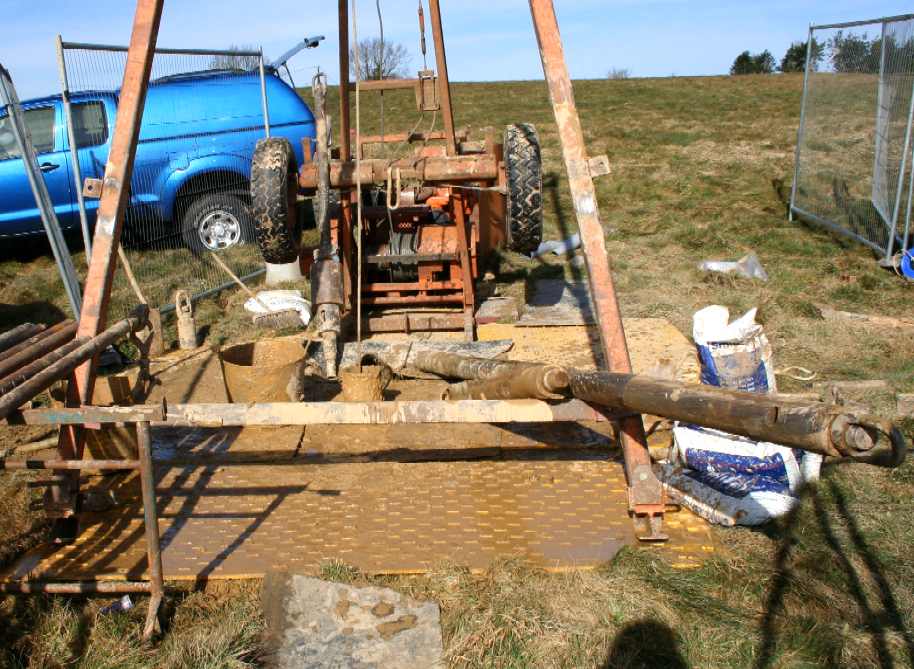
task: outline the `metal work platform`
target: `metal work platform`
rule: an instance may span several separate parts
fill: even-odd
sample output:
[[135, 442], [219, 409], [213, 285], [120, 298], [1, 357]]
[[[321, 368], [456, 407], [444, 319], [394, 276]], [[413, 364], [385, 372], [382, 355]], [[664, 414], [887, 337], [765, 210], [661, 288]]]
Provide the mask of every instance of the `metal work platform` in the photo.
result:
[[[622, 465], [605, 446], [572, 452], [553, 442], [548, 450], [520, 447], [534, 439], [530, 434], [506, 439], [501, 459], [420, 462], [373, 462], [369, 467], [352, 456], [310, 465], [317, 457], [306, 441], [294, 456], [300, 428], [252, 428], [229, 430], [161, 428], [153, 430], [153, 458], [188, 459], [187, 465], [156, 465], [156, 492], [165, 579], [176, 580], [253, 578], [275, 569], [314, 574], [327, 561], [338, 560], [369, 573], [418, 573], [446, 563], [479, 571], [504, 558], [517, 558], [550, 570], [593, 567], [611, 559], [623, 545], [638, 545], [626, 513], [628, 501]], [[38, 549], [21, 559], [3, 579], [146, 579], [146, 554], [138, 480], [132, 475], [112, 490], [122, 504], [107, 512], [83, 514], [80, 538], [73, 545]], [[669, 543], [647, 547], [667, 554], [675, 567], [696, 567], [714, 551], [709, 525], [687, 511], [668, 514]], [[264, 450], [290, 445], [285, 455], [260, 464], [203, 465], [203, 457], [265, 458]], [[441, 439], [433, 426], [418, 426], [415, 437], [424, 442]], [[94, 476], [88, 490], [104, 487], [106, 477]]]
[[[666, 514], [667, 544], [639, 544], [627, 515], [628, 502], [621, 453], [615, 445], [615, 429], [610, 422], [554, 422], [546, 423], [415, 425], [316, 425], [261, 428], [222, 428], [153, 427], [150, 431], [165, 579], [176, 580], [255, 578], [274, 568], [315, 573], [323, 562], [337, 559], [369, 573], [417, 573], [447, 563], [479, 571], [504, 558], [521, 558], [536, 566], [555, 570], [592, 567], [611, 559], [623, 545], [663, 552], [677, 568], [696, 568], [714, 549], [708, 523], [685, 510]], [[110, 511], [82, 513], [81, 534], [72, 546], [36, 548], [1, 576], [0, 580], [142, 580], [148, 577], [139, 480], [135, 473], [90, 477], [84, 490], [110, 490], [119, 505]], [[206, 348], [194, 353], [174, 352], [152, 363], [153, 383], [147, 402], [225, 402], [225, 383], [217, 356]], [[583, 369], [597, 366], [594, 328], [578, 326], [544, 328], [494, 324], [479, 327], [480, 340], [514, 340], [512, 359], [547, 360], [560, 356]], [[659, 360], [676, 360], [678, 377], [696, 377], [693, 348], [681, 333], [661, 318], [627, 320], [636, 370], [647, 371]], [[446, 382], [397, 379], [388, 388], [389, 396], [403, 402], [439, 396]], [[87, 446], [96, 458], [115, 457], [110, 431], [90, 440]], [[99, 384], [99, 404], [118, 399], [119, 378], [110, 378]], [[404, 335], [384, 335], [373, 338], [393, 343], [408, 340]]]

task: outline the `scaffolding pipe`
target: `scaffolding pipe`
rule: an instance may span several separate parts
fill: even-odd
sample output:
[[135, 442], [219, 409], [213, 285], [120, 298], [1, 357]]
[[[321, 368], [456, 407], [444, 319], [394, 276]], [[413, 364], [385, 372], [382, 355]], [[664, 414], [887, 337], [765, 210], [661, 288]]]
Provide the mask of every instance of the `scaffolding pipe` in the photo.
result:
[[19, 407], [60, 380], [64, 379], [80, 365], [91, 359], [129, 333], [138, 331], [146, 326], [148, 309], [140, 309], [138, 313], [120, 321], [97, 336], [87, 339], [75, 350], [44, 369], [28, 380], [0, 397], [0, 419], [4, 418]]

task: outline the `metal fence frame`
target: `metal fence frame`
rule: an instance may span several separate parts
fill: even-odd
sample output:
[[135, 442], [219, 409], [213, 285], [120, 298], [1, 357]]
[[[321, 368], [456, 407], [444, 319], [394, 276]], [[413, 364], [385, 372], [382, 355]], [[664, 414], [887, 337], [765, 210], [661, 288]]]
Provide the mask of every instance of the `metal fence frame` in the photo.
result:
[[[808, 33], [802, 99], [795, 154], [794, 174], [789, 205], [789, 220], [793, 221], [795, 217], [824, 227], [834, 232], [850, 237], [883, 255], [879, 263], [892, 265], [902, 197], [907, 179], [908, 200], [905, 215], [905, 232], [902, 251], [905, 255], [908, 251], [907, 235], [910, 229], [912, 208], [910, 199], [914, 192], [914, 158], [911, 144], [914, 121], [914, 93], [911, 97], [905, 134], [905, 142], [899, 174], [895, 202], [889, 221], [890, 228], [886, 248], [833, 222], [806, 210], [796, 204], [800, 176], [801, 152], [805, 136], [809, 90], [809, 79], [812, 68], [812, 47], [815, 30], [843, 29], [878, 24], [882, 26], [882, 43], [884, 46], [887, 25], [894, 22], [914, 20], [914, 14], [903, 14], [870, 19], [828, 24], [810, 24]], [[886, 49], [882, 47], [880, 57], [880, 81], [885, 71], [885, 57]], [[881, 102], [882, 90], [881, 86], [878, 93]]]
[[[91, 256], [91, 235], [89, 231], [88, 218], [83, 191], [83, 181], [75, 138], [75, 126], [73, 118], [66, 55], [66, 49], [78, 49], [128, 53], [128, 46], [66, 41], [58, 34], [56, 40], [56, 51], [58, 67], [58, 74], [63, 103], [69, 149], [73, 166], [73, 177], [77, 198], [82, 236], [87, 256]], [[258, 66], [265, 137], [270, 138], [270, 127], [269, 104], [266, 86], [266, 71], [262, 48], [256, 51], [205, 49], [156, 48], [154, 54], [159, 55], [237, 56], [256, 57], [259, 62]], [[229, 280], [219, 285], [190, 295], [192, 300], [198, 300], [218, 293], [235, 285], [233, 281]], [[265, 267], [240, 277], [244, 283], [265, 273]], [[160, 305], [156, 305], [160, 313], [165, 314], [175, 310], [174, 302]]]
[[19, 99], [9, 72], [0, 63], [0, 103], [7, 108], [11, 126], [38, 210], [62, 279], [74, 318], [79, 319], [82, 303], [80, 283], [76, 272], [39, 164], [30, 133], [24, 119]]

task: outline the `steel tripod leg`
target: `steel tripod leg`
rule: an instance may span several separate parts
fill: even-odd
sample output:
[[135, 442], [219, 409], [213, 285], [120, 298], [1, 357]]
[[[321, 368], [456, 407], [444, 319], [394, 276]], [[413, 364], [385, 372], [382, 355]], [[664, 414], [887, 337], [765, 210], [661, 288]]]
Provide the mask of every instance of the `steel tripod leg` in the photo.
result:
[[141, 422], [136, 425], [142, 496], [145, 534], [149, 575], [151, 586], [151, 593], [147, 617], [142, 638], [147, 642], [160, 628], [158, 614], [164, 594], [164, 586], [161, 550], [155, 494], [155, 480], [151, 452], [150, 426], [148, 422]]
[[[606, 246], [604, 228], [600, 219], [596, 194], [580, 121], [574, 99], [573, 90], [563, 51], [553, 0], [529, 0], [535, 30], [540, 50], [545, 77], [554, 113], [587, 268], [589, 286], [600, 334], [601, 348], [607, 369], [614, 372], [631, 373], [631, 364]], [[629, 490], [629, 505], [638, 538], [647, 541], [661, 541], [667, 538], [661, 531], [665, 500], [662, 485], [653, 473], [641, 416], [632, 416], [621, 421], [621, 441]]]

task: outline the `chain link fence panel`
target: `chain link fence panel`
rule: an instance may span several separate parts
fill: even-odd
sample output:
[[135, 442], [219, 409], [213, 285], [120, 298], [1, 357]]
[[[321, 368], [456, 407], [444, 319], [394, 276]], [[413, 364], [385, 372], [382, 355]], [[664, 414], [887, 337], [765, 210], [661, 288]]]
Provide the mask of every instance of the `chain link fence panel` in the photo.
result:
[[869, 246], [887, 262], [905, 244], [911, 209], [911, 131], [914, 103], [914, 15], [810, 27], [805, 78], [790, 215], [816, 222]]
[[[150, 306], [171, 311], [176, 290], [184, 290], [196, 299], [234, 284], [208, 254], [215, 251], [238, 276], [249, 279], [263, 272], [263, 262], [254, 239], [249, 182], [252, 157], [257, 140], [269, 134], [269, 117], [261, 52], [159, 49], [154, 58], [130, 187], [130, 197], [121, 241], [143, 296]], [[79, 196], [80, 214], [90, 228], [94, 223], [99, 199], [81, 196], [83, 180], [103, 178], [117, 111], [118, 93], [126, 63], [127, 47], [57, 42], [73, 186]], [[139, 300], [119, 265], [110, 303], [110, 319], [124, 316]]]

